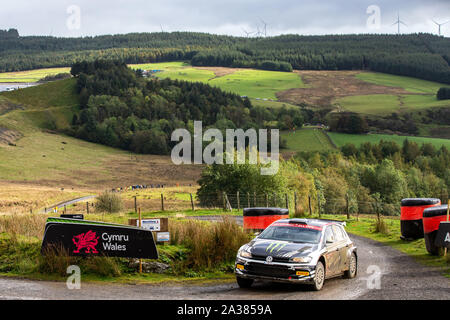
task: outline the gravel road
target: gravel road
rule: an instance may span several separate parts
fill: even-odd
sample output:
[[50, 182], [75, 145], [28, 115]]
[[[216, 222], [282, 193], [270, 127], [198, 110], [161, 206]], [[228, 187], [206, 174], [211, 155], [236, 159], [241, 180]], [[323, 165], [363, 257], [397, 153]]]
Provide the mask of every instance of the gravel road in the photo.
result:
[[[444, 277], [435, 269], [418, 264], [412, 258], [389, 247], [368, 239], [355, 236], [351, 236], [358, 247], [359, 258], [358, 265], [359, 269], [357, 278], [351, 280], [340, 278], [327, 280], [322, 291], [318, 292], [309, 291], [305, 286], [280, 284], [265, 282], [258, 282], [250, 289], [240, 289], [235, 282], [206, 285], [181, 285], [177, 284], [153, 285], [107, 284], [81, 283], [81, 290], [68, 290], [65, 283], [57, 282], [22, 280], [0, 278], [0, 299], [48, 299], [69, 300], [86, 299], [90, 300], [101, 299], [124, 299], [179, 300], [183, 299], [246, 300], [292, 299], [297, 300], [322, 299], [339, 299], [343, 300], [360, 299], [450, 299], [450, 279]], [[380, 275], [378, 284], [376, 274]]]

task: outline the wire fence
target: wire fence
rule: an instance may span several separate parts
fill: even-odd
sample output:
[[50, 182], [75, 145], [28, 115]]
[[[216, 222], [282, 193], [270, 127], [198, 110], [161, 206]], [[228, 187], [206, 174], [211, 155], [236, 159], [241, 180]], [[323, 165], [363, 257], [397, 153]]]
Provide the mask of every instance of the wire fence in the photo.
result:
[[[387, 203], [380, 200], [361, 200], [348, 195], [338, 198], [325, 197], [320, 193], [312, 195], [293, 192], [283, 193], [266, 193], [262, 194], [247, 192], [203, 194], [198, 194], [186, 192], [166, 192], [162, 191], [149, 194], [141, 194], [137, 191], [133, 196], [123, 199], [123, 212], [137, 212], [139, 208], [144, 212], [175, 211], [196, 211], [216, 209], [220, 211], [241, 211], [245, 208], [252, 207], [269, 207], [288, 208], [291, 215], [312, 215], [333, 214], [360, 215], [400, 216], [400, 203]], [[75, 204], [66, 208], [59, 208], [68, 213], [94, 213], [95, 209], [93, 202]], [[448, 194], [442, 194], [434, 197], [440, 199], [442, 203], [447, 203]]]

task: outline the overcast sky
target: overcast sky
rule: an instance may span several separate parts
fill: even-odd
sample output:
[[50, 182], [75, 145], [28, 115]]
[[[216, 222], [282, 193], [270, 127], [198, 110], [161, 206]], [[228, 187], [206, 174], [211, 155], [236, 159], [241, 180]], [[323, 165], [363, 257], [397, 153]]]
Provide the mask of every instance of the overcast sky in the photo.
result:
[[[294, 0], [230, 0], [226, 1], [208, 0], [45, 0], [33, 1], [27, 0], [1, 0], [0, 13], [0, 29], [18, 28], [20, 35], [78, 36], [140, 32], [159, 32], [161, 28], [165, 31], [194, 31], [243, 36], [245, 31], [263, 31], [263, 20], [267, 25], [267, 36], [291, 33], [308, 34], [383, 33], [397, 33], [397, 26], [392, 24], [397, 20], [397, 13], [400, 12], [400, 20], [406, 25], [401, 25], [401, 33], [413, 33], [417, 32], [438, 33], [438, 27], [433, 23], [432, 18], [440, 23], [450, 21], [450, 0], [318, 0], [314, 1]], [[450, 22], [441, 28], [442, 35], [450, 36]]]

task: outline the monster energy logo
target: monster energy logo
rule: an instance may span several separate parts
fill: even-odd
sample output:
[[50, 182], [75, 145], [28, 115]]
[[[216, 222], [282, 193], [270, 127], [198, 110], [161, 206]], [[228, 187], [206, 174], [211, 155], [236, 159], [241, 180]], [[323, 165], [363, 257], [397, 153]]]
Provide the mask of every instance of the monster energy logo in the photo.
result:
[[288, 244], [285, 243], [271, 243], [266, 249], [266, 253], [268, 250], [270, 254], [271, 253], [276, 249], [278, 249], [274, 252], [278, 252], [282, 249]]

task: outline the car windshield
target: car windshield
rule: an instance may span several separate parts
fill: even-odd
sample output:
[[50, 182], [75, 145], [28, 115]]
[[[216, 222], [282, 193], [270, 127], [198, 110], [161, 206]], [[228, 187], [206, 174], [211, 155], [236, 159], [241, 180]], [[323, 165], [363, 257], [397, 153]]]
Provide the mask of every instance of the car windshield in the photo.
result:
[[258, 239], [277, 240], [294, 242], [305, 243], [318, 243], [320, 240], [321, 232], [319, 228], [316, 229], [303, 227], [291, 226], [272, 225], [263, 231], [258, 237]]

